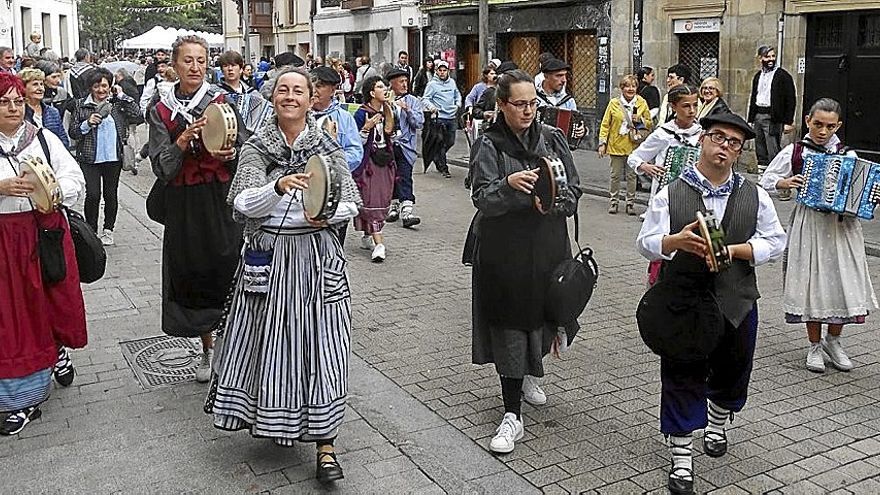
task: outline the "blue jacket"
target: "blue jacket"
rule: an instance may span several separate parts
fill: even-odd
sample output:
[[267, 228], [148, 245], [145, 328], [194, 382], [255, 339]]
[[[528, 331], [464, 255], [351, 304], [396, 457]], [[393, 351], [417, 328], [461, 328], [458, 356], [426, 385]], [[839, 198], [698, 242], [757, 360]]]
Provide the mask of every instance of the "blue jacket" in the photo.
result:
[[[41, 102], [42, 110], [42, 127], [43, 127], [57, 135], [66, 148], [70, 149], [70, 142], [62, 121], [59, 111], [53, 106]], [[34, 112], [30, 106], [26, 106], [25, 115], [25, 120], [37, 126], [33, 116]]]
[[337, 123], [337, 142], [343, 149], [349, 169], [352, 171], [356, 170], [360, 165], [363, 157], [363, 145], [360, 138], [358, 127], [352, 115], [334, 99], [328, 109], [321, 111], [313, 111], [315, 119], [318, 119], [325, 115]]
[[409, 107], [409, 111], [405, 111], [395, 105], [396, 117], [398, 121], [400, 131], [394, 141], [401, 149], [408, 164], [413, 165], [417, 157], [417, 136], [418, 130], [422, 128], [424, 124], [424, 110], [420, 99], [410, 94], [407, 94], [402, 97], [397, 98], [405, 101]]
[[456, 85], [455, 81], [449, 76], [444, 82], [436, 74], [428, 84], [423, 99], [426, 105], [428, 111], [435, 107], [438, 111], [438, 117], [445, 119], [456, 119], [457, 110], [461, 102], [461, 94]]

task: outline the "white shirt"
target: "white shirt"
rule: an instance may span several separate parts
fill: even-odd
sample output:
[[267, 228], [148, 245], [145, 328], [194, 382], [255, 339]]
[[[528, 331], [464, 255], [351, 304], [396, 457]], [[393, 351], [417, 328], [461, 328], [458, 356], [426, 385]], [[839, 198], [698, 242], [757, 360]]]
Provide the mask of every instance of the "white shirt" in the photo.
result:
[[[767, 192], [758, 187], [757, 192], [759, 201], [755, 234], [747, 242], [752, 245], [753, 255], [752, 267], [777, 260], [783, 253], [786, 246], [787, 236], [779, 220], [773, 203]], [[676, 255], [675, 250], [667, 255], [662, 253], [662, 241], [665, 236], [675, 233], [670, 232], [670, 220], [668, 187], [664, 187], [651, 200], [645, 215], [645, 219], [637, 238], [637, 248], [640, 254], [650, 260], [666, 259], [670, 260]], [[723, 219], [730, 196], [708, 197], [703, 196], [703, 203], [708, 210], [713, 210], [717, 219]], [[696, 169], [697, 176], [708, 185], [708, 180]], [[725, 182], [732, 180], [732, 173]]]
[[[794, 149], [794, 144], [789, 144], [779, 152], [767, 167], [759, 182], [760, 186], [769, 192], [773, 193], [777, 191], [776, 185], [778, 181], [792, 176], [792, 161]], [[841, 142], [837, 135], [833, 135], [824, 146], [829, 152], [836, 152], [838, 144]], [[804, 146], [802, 157], [816, 153], [816, 152]], [[845, 154], [848, 156], [857, 157], [856, 153], [850, 150]]]
[[[85, 188], [85, 181], [81, 170], [78, 164], [57, 136], [53, 132], [43, 131], [51, 157], [51, 161], [46, 159], [39, 140], [37, 136], [18, 156], [20, 161], [30, 156], [36, 156], [50, 163], [62, 192], [63, 205], [71, 207], [78, 203], [79, 196]], [[27, 197], [0, 196], [0, 214], [26, 212], [33, 209]], [[20, 166], [13, 158], [11, 167], [9, 159], [2, 157], [0, 161], [0, 180], [15, 177], [20, 170]], [[24, 129], [23, 124], [15, 136], [10, 137], [0, 133], [0, 146], [6, 152], [12, 151]]]
[[[671, 134], [658, 127], [627, 157], [627, 164], [641, 176], [645, 173], [637, 168], [643, 163], [664, 164], [668, 150], [673, 147], [681, 146], [680, 142]], [[686, 129], [680, 128], [674, 120], [659, 126], [672, 131], [678, 135], [687, 143], [692, 146], [699, 146], [699, 137], [702, 131], [701, 126], [696, 122]], [[652, 181], [651, 196], [653, 197], [659, 187], [659, 182], [655, 177]]]
[[774, 69], [766, 72], [762, 71], [759, 77], [757, 90], [756, 101], [756, 106], [769, 108], [771, 105], [771, 87], [773, 78], [778, 67], [774, 67]]
[[[237, 211], [250, 218], [271, 217], [264, 222], [263, 226], [276, 228], [280, 226], [290, 228], [307, 227], [311, 226], [305, 218], [301, 191], [295, 191], [279, 196], [275, 190], [275, 182], [271, 182], [261, 187], [245, 189], [238, 194], [234, 201], [234, 207]], [[358, 215], [358, 206], [352, 202], [340, 202], [334, 215], [327, 223], [332, 224], [346, 221]]]

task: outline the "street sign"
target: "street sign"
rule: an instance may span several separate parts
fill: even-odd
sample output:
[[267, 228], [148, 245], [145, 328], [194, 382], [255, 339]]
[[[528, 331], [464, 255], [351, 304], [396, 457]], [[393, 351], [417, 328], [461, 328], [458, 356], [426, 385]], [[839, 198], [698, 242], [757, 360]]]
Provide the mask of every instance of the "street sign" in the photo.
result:
[[695, 19], [678, 19], [674, 21], [674, 33], [677, 34], [698, 33], [715, 32], [720, 32], [721, 22], [721, 18], [699, 18]]

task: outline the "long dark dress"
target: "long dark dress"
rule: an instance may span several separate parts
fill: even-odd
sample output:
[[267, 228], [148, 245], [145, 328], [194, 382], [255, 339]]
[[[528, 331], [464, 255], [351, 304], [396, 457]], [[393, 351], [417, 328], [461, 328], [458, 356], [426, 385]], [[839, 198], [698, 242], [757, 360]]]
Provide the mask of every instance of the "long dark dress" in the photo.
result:
[[475, 364], [494, 363], [499, 374], [512, 378], [521, 378], [525, 375], [543, 376], [542, 357], [547, 355], [558, 328], [547, 321], [544, 312], [544, 296], [551, 271], [564, 259], [571, 256], [565, 216], [574, 214], [580, 193], [578, 175], [566, 141], [560, 132], [535, 123], [527, 132], [524, 140], [527, 148], [539, 156], [555, 155], [564, 162], [569, 182], [569, 195], [564, 207], [547, 215], [542, 215], [535, 209], [532, 197], [509, 186], [505, 178], [514, 172], [536, 168], [532, 160], [517, 153], [514, 147], [498, 146], [488, 131], [477, 140], [471, 159], [473, 174], [473, 201], [479, 212], [474, 228], [477, 233], [473, 263], [472, 317], [473, 321], [472, 359]]
[[[155, 100], [148, 117], [150, 129], [149, 149], [153, 169], [159, 179], [167, 181], [164, 196], [167, 211], [163, 241], [162, 296], [162, 330], [169, 335], [184, 337], [196, 337], [211, 331], [220, 318], [240, 255], [243, 228], [233, 220], [231, 209], [226, 202], [230, 182], [235, 171], [236, 161], [222, 162], [214, 158], [200, 145], [183, 153], [174, 142], [186, 123], [181, 117], [171, 118], [172, 112], [164, 102]], [[212, 89], [205, 97], [217, 102], [225, 101], [221, 91]], [[239, 133], [236, 145], [240, 146], [246, 138], [244, 127], [239, 117]], [[180, 102], [187, 102], [179, 94]]]

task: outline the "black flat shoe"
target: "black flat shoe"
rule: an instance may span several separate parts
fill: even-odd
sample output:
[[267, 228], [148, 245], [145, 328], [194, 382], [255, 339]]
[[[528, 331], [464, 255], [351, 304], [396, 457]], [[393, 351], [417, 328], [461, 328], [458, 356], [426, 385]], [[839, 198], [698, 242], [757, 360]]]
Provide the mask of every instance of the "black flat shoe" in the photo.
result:
[[728, 440], [727, 442], [726, 432], [719, 433], [713, 432], [705, 432], [703, 438], [703, 447], [704, 453], [710, 457], [716, 458], [724, 456], [727, 452]]
[[[668, 483], [668, 488], [670, 493], [676, 495], [690, 495], [694, 494], [693, 470], [682, 467], [672, 468], [669, 474]], [[690, 480], [680, 478], [680, 476], [689, 476]]]
[[14, 435], [20, 432], [32, 421], [41, 417], [41, 411], [38, 407], [35, 406], [10, 413], [0, 425], [0, 435], [9, 436]]
[[320, 483], [330, 483], [344, 478], [343, 471], [337, 460], [335, 452], [318, 452], [317, 455], [316, 478]]

